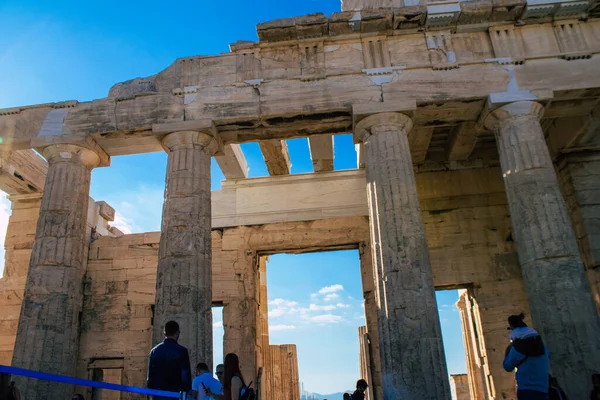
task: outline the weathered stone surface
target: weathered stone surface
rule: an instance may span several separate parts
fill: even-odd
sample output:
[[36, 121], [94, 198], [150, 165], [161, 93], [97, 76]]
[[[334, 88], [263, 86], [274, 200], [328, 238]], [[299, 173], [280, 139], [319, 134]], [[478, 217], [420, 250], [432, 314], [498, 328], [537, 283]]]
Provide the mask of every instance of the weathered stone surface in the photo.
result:
[[347, 11], [367, 9], [386, 8], [391, 8], [393, 7], [398, 8], [404, 6], [404, 0], [342, 0], [342, 10]]
[[451, 375], [450, 378], [451, 388], [452, 394], [452, 398], [456, 400], [469, 400], [472, 398], [469, 389], [469, 383], [467, 374], [460, 374], [456, 375]]
[[153, 339], [153, 344], [159, 343], [163, 336], [162, 330], [167, 321], [174, 320], [180, 324], [181, 330], [180, 343], [188, 348], [192, 363], [204, 361], [212, 368], [212, 300], [211, 235], [210, 170], [211, 156], [217, 151], [218, 146], [213, 136], [208, 134], [190, 131], [170, 133], [162, 142], [168, 153], [167, 183], [158, 264]]
[[355, 128], [355, 133], [364, 144], [370, 220], [373, 227], [371, 240], [379, 306], [378, 314], [381, 362], [384, 400], [408, 397], [427, 399], [450, 399], [449, 386], [431, 269], [410, 154], [407, 135], [412, 127], [412, 121], [404, 114], [384, 113], [370, 116], [360, 121]]
[[269, 174], [274, 176], [279, 175], [290, 175], [291, 164], [286, 142], [283, 140], [269, 140], [258, 142], [265, 161]]
[[[490, 398], [485, 361], [486, 354], [483, 350], [483, 346], [482, 339], [479, 333], [480, 329], [476, 326], [479, 324], [479, 311], [474, 299], [470, 296], [467, 290], [461, 290], [456, 306], [459, 311], [462, 324], [463, 343], [466, 355], [468, 384], [467, 399]], [[451, 387], [453, 392], [456, 393], [455, 387], [453, 387], [456, 383], [451, 375]]]
[[333, 171], [334, 167], [334, 140], [332, 135], [324, 135], [316, 136], [316, 135], [308, 138], [311, 157], [314, 172], [320, 172]]
[[269, 346], [271, 363], [273, 372], [269, 391], [273, 399], [282, 399], [299, 400], [300, 396], [300, 390], [298, 366], [298, 358], [296, 345], [273, 345]]
[[[44, 149], [44, 155], [49, 163], [48, 173], [36, 233], [24, 295], [12, 364], [17, 367], [70, 376], [75, 375], [79, 337], [79, 313], [81, 306], [83, 288], [81, 279], [86, 268], [88, 239], [86, 226], [91, 169], [99, 165], [100, 157], [90, 150], [70, 145], [55, 145]], [[24, 398], [50, 399], [68, 398], [73, 388], [44, 381], [19, 379]]]
[[[539, 121], [543, 108], [540, 104], [532, 102], [518, 102], [509, 104], [493, 111], [486, 121], [487, 127], [496, 129], [496, 135], [519, 259], [535, 325], [552, 351], [551, 364], [553, 374], [558, 377], [568, 395], [574, 398], [584, 398], [591, 389], [588, 377], [600, 362], [600, 320], [596, 311], [575, 237]], [[565, 340], [564, 327], [569, 327], [568, 340]]]

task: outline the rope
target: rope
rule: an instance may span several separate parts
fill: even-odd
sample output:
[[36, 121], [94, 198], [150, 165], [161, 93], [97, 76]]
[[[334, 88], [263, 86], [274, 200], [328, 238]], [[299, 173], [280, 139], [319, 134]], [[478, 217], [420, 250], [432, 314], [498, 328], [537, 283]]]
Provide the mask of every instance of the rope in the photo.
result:
[[0, 373], [15, 375], [31, 378], [88, 387], [140, 394], [152, 396], [158, 396], [177, 399], [181, 399], [185, 398], [184, 393], [179, 393], [167, 391], [149, 389], [132, 386], [127, 386], [109, 383], [76, 378], [61, 375], [45, 373], [36, 371], [0, 365]]

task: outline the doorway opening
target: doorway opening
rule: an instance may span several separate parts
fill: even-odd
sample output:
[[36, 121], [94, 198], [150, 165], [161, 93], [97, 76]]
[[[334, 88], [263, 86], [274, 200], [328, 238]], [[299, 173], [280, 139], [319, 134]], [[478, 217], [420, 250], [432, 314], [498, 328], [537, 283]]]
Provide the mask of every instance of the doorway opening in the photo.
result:
[[223, 363], [224, 355], [224, 350], [223, 346], [224, 340], [223, 313], [223, 305], [217, 306], [212, 306], [213, 324], [213, 373], [215, 370], [217, 365]]
[[[283, 352], [290, 356], [296, 349], [299, 380], [291, 385], [298, 392], [302, 391], [305, 399], [318, 394], [326, 398], [341, 398], [343, 394], [353, 388], [359, 376], [358, 327], [365, 325], [363, 294], [358, 250], [342, 250], [297, 254], [278, 254], [270, 256], [267, 262], [267, 282], [269, 334], [269, 348], [277, 354]], [[284, 347], [292, 343], [296, 348]], [[272, 379], [288, 379], [284, 376]]]

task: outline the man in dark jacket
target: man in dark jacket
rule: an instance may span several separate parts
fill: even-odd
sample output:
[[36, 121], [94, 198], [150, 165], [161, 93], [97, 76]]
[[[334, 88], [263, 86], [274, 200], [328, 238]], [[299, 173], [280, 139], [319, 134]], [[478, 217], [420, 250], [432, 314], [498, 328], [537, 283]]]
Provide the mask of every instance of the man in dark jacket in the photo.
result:
[[[165, 337], [164, 341], [152, 349], [149, 357], [148, 368], [147, 387], [151, 389], [161, 390], [175, 392], [184, 392], [188, 393], [191, 389], [191, 371], [188, 350], [177, 343], [180, 333], [179, 325], [174, 321], [170, 321], [165, 324], [164, 333]], [[162, 397], [155, 397], [155, 400], [162, 400]]]

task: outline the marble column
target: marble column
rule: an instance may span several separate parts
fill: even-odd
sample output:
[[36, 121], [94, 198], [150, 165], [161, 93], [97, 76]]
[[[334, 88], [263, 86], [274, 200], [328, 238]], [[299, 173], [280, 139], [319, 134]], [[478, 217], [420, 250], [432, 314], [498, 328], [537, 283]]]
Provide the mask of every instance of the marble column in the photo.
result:
[[181, 332], [179, 343], [188, 348], [192, 367], [199, 362], [205, 362], [212, 367], [212, 290], [211, 249], [211, 159], [219, 147], [214, 137], [207, 133], [192, 131], [183, 131], [169, 134], [163, 140], [163, 146], [168, 154], [166, 185], [158, 263], [153, 338], [153, 343], [156, 344], [163, 340], [163, 330], [166, 322], [173, 320], [179, 324]]
[[[49, 164], [23, 300], [12, 363], [16, 367], [57, 374], [75, 376], [77, 367], [80, 315], [82, 304], [83, 277], [87, 262], [88, 240], [86, 230], [91, 170], [100, 164], [100, 158], [97, 152], [78, 146], [65, 144], [48, 146], [42, 151]], [[23, 399], [49, 400], [70, 398], [73, 386], [32, 379], [19, 379], [19, 386]]]
[[556, 376], [570, 398], [582, 399], [589, 395], [591, 388], [591, 375], [600, 366], [600, 323], [575, 237], [553, 165], [539, 120], [543, 112], [543, 106], [536, 102], [522, 101], [505, 105], [491, 112], [485, 121], [486, 127], [495, 131], [519, 261], [535, 327], [539, 331], [549, 348], [552, 373]]
[[398, 113], [381, 113], [366, 117], [355, 126], [355, 136], [364, 144], [367, 187], [376, 296], [378, 315], [379, 341], [381, 360], [383, 395], [385, 400], [410, 399], [450, 399], [450, 391], [440, 325], [428, 252], [407, 135], [412, 127], [412, 121], [408, 116]]

